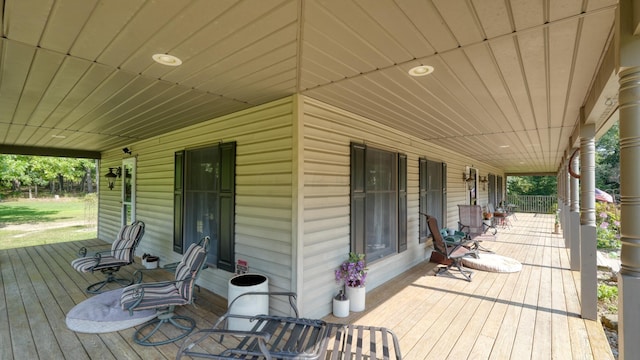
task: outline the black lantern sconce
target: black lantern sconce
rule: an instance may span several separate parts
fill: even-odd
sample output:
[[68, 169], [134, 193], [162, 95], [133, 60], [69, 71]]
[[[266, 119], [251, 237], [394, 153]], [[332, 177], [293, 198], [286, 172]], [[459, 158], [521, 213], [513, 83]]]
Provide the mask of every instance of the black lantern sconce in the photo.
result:
[[470, 172], [464, 172], [463, 175], [463, 181], [464, 181], [466, 185], [468, 190], [472, 190], [475, 184], [475, 177], [470, 176]]
[[481, 176], [480, 175], [479, 180], [483, 185], [483, 191], [486, 190], [486, 184], [488, 181], [487, 176]]
[[[111, 191], [113, 189], [115, 185], [116, 179], [121, 177], [122, 173], [122, 169], [121, 167], [117, 167], [117, 168], [109, 168], [109, 170], [105, 177], [108, 183], [108, 187]], [[115, 169], [115, 173], [112, 171]]]

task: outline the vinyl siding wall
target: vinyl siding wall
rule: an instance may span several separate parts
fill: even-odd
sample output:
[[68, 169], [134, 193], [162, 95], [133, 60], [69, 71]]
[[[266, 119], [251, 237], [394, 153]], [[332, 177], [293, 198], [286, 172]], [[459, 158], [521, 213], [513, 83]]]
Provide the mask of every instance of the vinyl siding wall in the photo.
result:
[[[284, 99], [226, 116], [147, 140], [133, 143], [129, 146], [137, 160], [136, 218], [146, 223], [146, 233], [136, 254], [150, 253], [161, 256], [161, 264], [180, 260], [181, 255], [172, 251], [173, 231], [173, 193], [174, 153], [179, 150], [201, 147], [223, 142], [237, 141], [236, 174], [236, 206], [235, 245], [236, 259], [248, 260], [251, 272], [266, 274], [272, 291], [287, 291], [292, 289], [293, 255], [292, 244], [292, 131], [293, 97]], [[120, 209], [121, 179], [117, 179], [115, 190], [110, 191], [106, 186], [106, 181], [101, 181], [99, 238], [109, 241], [113, 239], [120, 227]], [[208, 269], [202, 272], [199, 284], [226, 298], [228, 281], [234, 274], [222, 270]], [[109, 167], [121, 166], [123, 154], [119, 148], [102, 154], [100, 174], [105, 174]], [[288, 308], [284, 303], [276, 301], [271, 304], [274, 310]]]
[[[180, 260], [181, 255], [172, 252], [174, 152], [221, 142], [237, 141], [235, 250], [237, 259], [248, 260], [251, 271], [268, 275], [271, 291], [298, 291], [300, 312], [307, 317], [321, 317], [331, 312], [331, 300], [339, 288], [334, 279], [333, 272], [349, 253], [350, 175], [350, 142], [358, 142], [407, 155], [408, 181], [408, 250], [370, 264], [367, 289], [371, 290], [430, 256], [430, 248], [418, 242], [418, 159], [422, 157], [447, 163], [448, 211], [447, 226], [454, 227], [457, 221], [457, 204], [466, 203], [462, 175], [465, 166], [475, 166], [483, 177], [489, 172], [501, 175], [499, 170], [358, 116], [303, 96], [296, 95], [143, 141], [133, 142], [129, 146], [137, 160], [136, 218], [146, 223], [146, 232], [137, 254], [150, 253], [161, 256], [161, 264]], [[101, 239], [112, 241], [120, 227], [120, 209], [121, 179], [117, 179], [115, 190], [107, 190], [105, 180], [100, 183], [99, 225], [98, 234]], [[234, 274], [216, 269], [206, 269], [201, 276], [199, 284], [226, 298], [228, 280]], [[100, 174], [106, 174], [108, 167], [119, 167], [124, 157], [120, 148], [103, 153]], [[271, 302], [272, 312], [286, 312], [287, 305], [277, 300]], [[479, 193], [479, 204], [486, 203], [487, 191]]]
[[[304, 214], [301, 246], [304, 268], [299, 292], [303, 303], [305, 316], [319, 317], [331, 312], [331, 300], [341, 287], [334, 280], [333, 271], [347, 258], [350, 246], [350, 142], [356, 142], [407, 155], [408, 201], [408, 247], [406, 251], [369, 264], [369, 274], [367, 280], [367, 290], [371, 290], [420, 262], [430, 257], [431, 249], [418, 242], [419, 227], [419, 157], [447, 163], [448, 195], [448, 226], [455, 227], [458, 219], [457, 204], [466, 203], [466, 193], [462, 179], [465, 166], [477, 167], [481, 176], [491, 172], [499, 174], [499, 170], [428, 143], [408, 134], [402, 133], [365, 118], [361, 117], [312, 99], [303, 97], [302, 103], [303, 123], [303, 149], [304, 167], [303, 178]], [[486, 203], [487, 191], [481, 191], [478, 196], [479, 204]]]

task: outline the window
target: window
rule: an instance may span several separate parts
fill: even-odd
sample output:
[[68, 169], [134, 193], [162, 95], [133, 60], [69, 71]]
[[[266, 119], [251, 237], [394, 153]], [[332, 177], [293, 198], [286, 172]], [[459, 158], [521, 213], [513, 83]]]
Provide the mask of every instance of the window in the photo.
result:
[[[443, 227], [446, 226], [446, 164], [442, 162], [431, 161], [423, 158], [419, 159], [419, 210], [421, 214], [427, 214], [436, 218], [439, 225]], [[419, 242], [422, 243], [426, 242], [429, 233], [425, 215], [420, 215], [419, 230]]]
[[121, 197], [122, 211], [121, 209], [122, 217], [122, 226], [132, 224], [136, 219], [136, 213], [135, 209], [136, 199], [136, 157], [123, 159], [122, 164], [122, 190]]
[[235, 143], [225, 143], [209, 147], [182, 151], [175, 153], [174, 208], [174, 251], [181, 253], [191, 244], [198, 241], [205, 236], [210, 236], [211, 240], [207, 264], [232, 272], [234, 268], [235, 176]]
[[468, 190], [469, 196], [469, 205], [476, 205], [477, 203], [477, 169], [473, 168], [469, 168], [469, 176], [472, 180], [471, 181], [467, 181], [466, 184]]
[[406, 170], [406, 155], [373, 148], [358, 144], [351, 144], [351, 250], [360, 253], [365, 253], [369, 262], [406, 250], [407, 217]]

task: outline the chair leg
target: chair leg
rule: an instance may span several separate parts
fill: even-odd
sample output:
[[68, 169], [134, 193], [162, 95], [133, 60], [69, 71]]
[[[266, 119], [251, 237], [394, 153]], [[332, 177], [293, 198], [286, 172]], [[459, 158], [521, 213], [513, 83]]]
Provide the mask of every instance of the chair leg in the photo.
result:
[[455, 260], [450, 264], [445, 267], [440, 266], [436, 271], [434, 275], [434, 276], [438, 276], [446, 272], [450, 274], [452, 273], [449, 271], [451, 267], [455, 266], [464, 277], [467, 281], [471, 282], [471, 276], [474, 272], [466, 268], [462, 265], [461, 260], [457, 259], [458, 260]]
[[110, 283], [114, 282], [119, 284], [124, 287], [128, 286], [133, 284], [133, 280], [129, 279], [115, 277], [114, 272], [105, 272], [107, 278], [104, 280], [90, 285], [86, 288], [86, 292], [92, 294], [97, 294], [101, 293], [103, 288]]
[[[148, 322], [138, 329], [136, 331], [133, 336], [133, 340], [138, 344], [144, 346], [151, 346], [162, 345], [174, 342], [183, 338], [190, 334], [196, 326], [195, 320], [189, 317], [178, 315], [174, 313], [172, 306], [170, 309], [165, 312], [160, 314], [154, 319]], [[160, 329], [165, 324], [170, 324], [178, 330], [179, 334], [174, 337], [162, 340], [153, 340], [151, 339]]]
[[471, 282], [471, 276], [473, 273], [474, 272], [464, 267], [461, 260], [459, 259], [455, 261], [454, 261], [453, 265], [455, 265], [463, 276], [465, 277], [467, 281]]

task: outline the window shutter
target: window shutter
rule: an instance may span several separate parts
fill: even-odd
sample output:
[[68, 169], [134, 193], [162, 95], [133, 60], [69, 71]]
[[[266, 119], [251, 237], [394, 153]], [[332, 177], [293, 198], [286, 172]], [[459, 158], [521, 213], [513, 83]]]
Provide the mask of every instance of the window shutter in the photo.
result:
[[398, 154], [398, 253], [407, 250], [407, 156], [404, 154]]
[[183, 222], [184, 200], [183, 194], [184, 184], [184, 151], [175, 152], [174, 161], [174, 217], [173, 250], [179, 253], [183, 253]]
[[365, 189], [365, 145], [351, 143], [351, 148], [351, 207], [350, 211], [351, 219], [351, 251], [358, 253], [365, 253], [364, 245], [365, 241], [364, 237], [365, 231], [365, 200], [366, 196]]
[[447, 223], [447, 164], [443, 162], [442, 165], [442, 223], [444, 227]]
[[221, 177], [218, 183], [220, 188], [218, 188], [220, 212], [219, 210], [220, 217], [218, 233], [219, 234], [217, 267], [224, 270], [234, 272], [234, 264], [235, 250], [234, 246], [235, 232], [235, 178], [236, 142], [220, 144], [220, 171]]
[[427, 160], [421, 157], [419, 160], [419, 243], [425, 243], [428, 235], [426, 217], [422, 214], [427, 214], [427, 174]]

